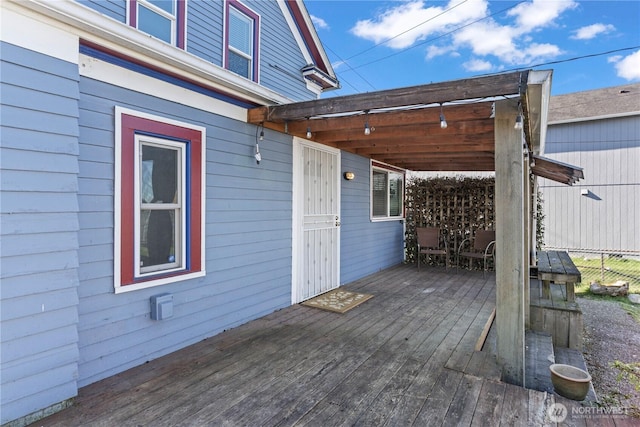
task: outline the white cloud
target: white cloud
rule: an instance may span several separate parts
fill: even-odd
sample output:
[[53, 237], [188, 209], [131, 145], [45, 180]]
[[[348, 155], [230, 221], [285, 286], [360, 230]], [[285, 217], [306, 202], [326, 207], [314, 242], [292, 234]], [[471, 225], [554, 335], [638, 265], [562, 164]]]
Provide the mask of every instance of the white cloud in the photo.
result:
[[579, 4], [573, 0], [554, 1], [544, 0], [535, 0], [517, 5], [506, 14], [511, 23], [500, 23], [488, 16], [497, 10], [489, 11], [489, 4], [487, 0], [470, 0], [461, 4], [459, 0], [452, 0], [445, 6], [427, 6], [426, 2], [421, 0], [412, 0], [384, 10], [375, 18], [358, 21], [351, 31], [357, 36], [378, 43], [383, 43], [393, 49], [405, 49], [427, 39], [426, 58], [431, 59], [437, 56], [469, 48], [477, 58], [491, 56], [498, 58], [504, 64], [526, 64], [556, 57], [564, 52], [557, 46], [549, 43], [534, 42], [534, 37], [540, 29], [554, 25], [564, 12], [576, 8]]
[[620, 61], [623, 57], [622, 55], [614, 55], [612, 56], [607, 58], [607, 62], [610, 63], [616, 63]]
[[451, 52], [451, 47], [447, 46], [439, 46], [431, 45], [427, 47], [427, 56], [426, 54], [427, 59], [431, 59], [438, 56], [444, 55], [450, 52]]
[[493, 65], [489, 62], [484, 60], [478, 59], [472, 59], [462, 64], [467, 71], [476, 72], [489, 71], [493, 69]]
[[314, 25], [317, 29], [329, 29], [329, 26], [326, 21], [321, 18], [317, 17], [318, 16], [311, 15], [311, 19]]
[[564, 12], [577, 7], [578, 3], [572, 0], [564, 1], [534, 0], [530, 2], [521, 3], [509, 11], [507, 15], [516, 17], [516, 27], [520, 33], [525, 33], [552, 25], [557, 18]]
[[613, 25], [609, 24], [596, 23], [594, 24], [579, 28], [579, 29], [574, 31], [574, 35], [571, 36], [572, 39], [583, 40], [587, 40], [592, 39], [601, 34], [604, 34], [615, 31], [615, 27]]
[[425, 2], [421, 0], [414, 0], [384, 11], [376, 18], [358, 21], [351, 30], [356, 36], [379, 43], [386, 42], [386, 46], [396, 49], [403, 49], [429, 37], [437, 36], [453, 27], [481, 18], [487, 14], [487, 0], [471, 0], [458, 6], [459, 1], [453, 0], [445, 7], [426, 7]]
[[342, 65], [346, 64], [346, 61], [340, 60], [333, 63], [332, 62], [332, 67], [335, 71], [336, 70], [342, 66]]
[[533, 43], [524, 50], [524, 61], [527, 62], [533, 61], [537, 59], [541, 59], [557, 57], [564, 52], [557, 46], [552, 44], [545, 43], [541, 44]]
[[510, 58], [517, 54], [517, 48], [514, 42], [514, 33], [513, 28], [506, 26], [502, 26], [493, 21], [484, 21], [465, 28], [455, 34], [453, 38], [454, 42], [457, 46], [468, 46], [475, 55], [483, 56], [490, 55], [512, 62]]
[[640, 80], [640, 49], [615, 63], [615, 67], [617, 71], [618, 76], [630, 81], [633, 80]]

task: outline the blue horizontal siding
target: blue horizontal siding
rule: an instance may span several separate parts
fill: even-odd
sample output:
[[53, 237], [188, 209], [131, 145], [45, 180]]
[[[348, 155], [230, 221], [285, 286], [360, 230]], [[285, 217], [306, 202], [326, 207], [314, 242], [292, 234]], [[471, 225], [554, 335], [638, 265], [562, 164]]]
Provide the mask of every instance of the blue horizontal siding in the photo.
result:
[[116, 20], [124, 23], [126, 18], [126, 0], [75, 0], [82, 4]]
[[76, 246], [78, 241], [76, 234], [73, 232], [56, 232], [46, 233], [42, 232], [35, 234], [4, 235], [3, 238], [2, 256], [7, 258], [25, 255], [46, 255], [52, 252], [58, 252], [67, 250]]
[[2, 333], [0, 345], [2, 375], [0, 389], [2, 411], [0, 423], [8, 422], [72, 397], [77, 393], [77, 362], [79, 357], [77, 344], [78, 228], [77, 176], [78, 172], [78, 66], [2, 42], [0, 69], [2, 77], [2, 104], [0, 108], [2, 141], [0, 152], [1, 183], [0, 276], [2, 291], [0, 296]]
[[[51, 180], [51, 170], [4, 170], [0, 179], [0, 185], [5, 191], [24, 192], [39, 192], [64, 193], [75, 192], [78, 188], [77, 175], [74, 173], [58, 173], [55, 180]], [[27, 165], [20, 165], [16, 167], [27, 167]], [[3, 154], [7, 153], [10, 150], [5, 150]]]
[[[76, 325], [71, 325], [67, 324], [62, 327], [50, 327], [47, 325], [35, 325], [38, 329], [45, 328], [42, 332], [35, 330], [30, 330], [28, 335], [24, 335], [12, 340], [3, 341], [1, 348], [3, 357], [3, 365], [15, 361], [24, 361], [38, 354], [51, 351], [54, 347], [52, 345], [50, 336], [55, 335], [57, 340], [55, 343], [55, 348], [77, 345], [77, 330]], [[4, 322], [3, 327], [7, 329], [20, 328], [23, 322], [21, 318], [20, 320], [11, 320]], [[57, 314], [73, 316], [77, 311], [75, 309], [63, 311]], [[68, 382], [71, 378], [59, 379], [60, 384]], [[49, 369], [53, 369], [60, 368], [54, 362]], [[38, 392], [37, 388], [29, 391], [33, 393]], [[3, 399], [5, 397], [3, 389]], [[6, 388], [11, 385], [5, 385]], [[75, 369], [75, 365], [71, 367]], [[3, 404], [3, 411], [5, 407]]]
[[224, 2], [211, 2], [197, 1], [195, 2], [189, 2], [187, 14], [187, 51], [216, 65], [222, 66], [223, 50], [223, 36], [222, 32], [223, 24], [223, 14]]
[[[29, 414], [41, 409], [36, 403], [25, 403], [31, 401], [44, 401], [44, 399], [52, 403], [57, 403], [58, 396], [62, 393], [69, 395], [75, 395], [77, 392], [74, 380], [63, 384], [59, 384], [59, 378], [73, 378], [78, 375], [75, 366], [75, 361], [73, 358], [69, 360], [57, 360], [60, 364], [59, 367], [51, 368], [38, 372], [33, 369], [32, 370], [36, 375], [21, 378], [13, 382], [11, 387], [7, 387], [3, 392], [3, 400], [10, 405], [18, 405], [22, 407], [20, 411]], [[38, 390], [34, 393], [30, 392], [29, 390]]]
[[10, 277], [3, 276], [2, 287], [2, 300], [6, 301], [26, 295], [37, 294], [46, 294], [50, 292], [56, 292], [60, 289], [63, 289], [75, 280], [77, 280], [77, 272], [73, 269], [63, 269], [61, 270], [54, 270], [37, 273], [20, 275], [14, 275]]
[[[79, 335], [81, 357], [79, 365], [79, 384], [85, 385], [173, 351], [290, 304], [291, 294], [291, 240], [292, 146], [290, 137], [268, 131], [261, 146], [263, 162], [257, 166], [253, 157], [256, 127], [220, 116], [87, 78], [81, 78], [79, 172], [80, 244]], [[113, 291], [113, 184], [114, 107], [119, 106], [206, 127], [207, 131], [206, 198], [206, 277], [116, 295]], [[162, 291], [174, 294], [174, 317], [160, 322], [150, 320], [149, 297]]]
[[[70, 132], [77, 131], [77, 117], [61, 115], [53, 111], [45, 112], [33, 110], [27, 110], [17, 106], [1, 105], [0, 110], [3, 121], [3, 126], [17, 128], [21, 128], [36, 129], [45, 132], [50, 132], [55, 134], [70, 135]], [[65, 113], [69, 110], [64, 109]]]
[[341, 209], [341, 263], [340, 282], [345, 284], [402, 262], [404, 257], [404, 246], [403, 225], [400, 220], [394, 221], [374, 222], [370, 220], [370, 160], [350, 153], [343, 152], [341, 160], [343, 172], [348, 171], [354, 172], [356, 177], [351, 181], [342, 180], [341, 195], [342, 204]]
[[[77, 100], [78, 95], [77, 76], [78, 72], [77, 65], [60, 60], [54, 59], [46, 55], [31, 51], [25, 57], [23, 53], [27, 50], [8, 43], [2, 42], [2, 74], [3, 90], [13, 90], [9, 86], [21, 88], [25, 95], [43, 97], [43, 103], [51, 99], [51, 95], [59, 96], [61, 105], [68, 105], [69, 98]], [[14, 105], [20, 105], [25, 102], [30, 105], [39, 103], [25, 96], [15, 97], [10, 99], [3, 96], [3, 104]], [[70, 111], [60, 110], [59, 114], [66, 115]], [[56, 106], [56, 111], [60, 108]]]
[[[51, 360], [58, 360], [57, 366], [73, 366], [77, 361], [78, 354], [76, 343], [70, 345], [59, 347], [34, 355], [29, 356], [26, 360], [22, 359], [5, 363], [6, 368], [3, 372], [3, 381], [14, 383], [26, 378], [35, 377], [40, 373], [45, 372], [52, 368]], [[43, 384], [40, 388], [47, 388], [48, 384]], [[29, 390], [29, 388], [23, 387], [22, 392]]]
[[5, 236], [25, 234], [33, 234], [59, 232], [76, 232], [77, 228], [76, 219], [77, 215], [75, 212], [65, 213], [58, 212], [52, 213], [45, 213], [39, 212], [37, 213], [23, 213], [19, 215], [8, 214], [2, 215], [2, 235]]
[[[318, 97], [308, 89], [300, 71], [307, 63], [277, 3], [273, 1], [250, 0], [241, 2], [260, 16], [261, 27], [259, 52], [260, 84], [295, 101], [309, 100]], [[195, 1], [189, 0], [187, 4], [186, 51], [217, 66], [224, 67], [223, 60], [224, 43], [223, 36], [224, 1]], [[84, 5], [125, 24], [126, 18], [126, 4], [124, 0], [114, 1], [78, 0]]]
[[38, 152], [58, 153], [63, 154], [72, 153], [77, 151], [77, 138], [69, 138], [69, 135], [48, 133], [45, 129], [21, 129], [6, 127], [3, 121], [2, 146], [5, 149], [17, 149]]
[[246, 4], [262, 15], [261, 49], [261, 78], [260, 83], [264, 86], [283, 94], [295, 101], [315, 99], [316, 95], [308, 90], [300, 71], [307, 63], [292, 34], [277, 3], [251, 0]]

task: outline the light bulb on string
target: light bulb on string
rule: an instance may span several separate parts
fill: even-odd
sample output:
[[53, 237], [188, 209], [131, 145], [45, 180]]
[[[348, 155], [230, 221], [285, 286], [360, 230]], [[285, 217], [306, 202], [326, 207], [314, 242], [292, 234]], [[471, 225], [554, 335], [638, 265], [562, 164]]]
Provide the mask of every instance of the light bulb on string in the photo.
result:
[[371, 129], [368, 123], [368, 116], [369, 110], [365, 110], [365, 116], [366, 114], [364, 129], [364, 135], [368, 136], [371, 132]]
[[441, 102], [440, 107], [441, 107], [440, 112], [440, 127], [443, 129], [447, 128], [448, 126], [446, 119], [443, 112], [443, 105]]

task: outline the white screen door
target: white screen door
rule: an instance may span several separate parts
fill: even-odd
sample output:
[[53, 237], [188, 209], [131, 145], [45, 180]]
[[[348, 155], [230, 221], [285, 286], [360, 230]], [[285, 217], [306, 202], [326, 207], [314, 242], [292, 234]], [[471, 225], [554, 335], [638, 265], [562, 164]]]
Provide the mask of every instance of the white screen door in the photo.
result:
[[339, 150], [297, 139], [294, 142], [294, 184], [293, 277], [292, 302], [298, 303], [335, 288], [339, 287], [340, 207], [340, 154]]

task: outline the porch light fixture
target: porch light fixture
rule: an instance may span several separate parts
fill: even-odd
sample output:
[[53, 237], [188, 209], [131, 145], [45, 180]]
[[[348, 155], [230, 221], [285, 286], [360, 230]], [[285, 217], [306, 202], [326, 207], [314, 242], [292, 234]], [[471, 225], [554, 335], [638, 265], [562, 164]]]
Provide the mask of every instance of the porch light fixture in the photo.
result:
[[440, 126], [443, 130], [444, 129], [448, 127], [448, 125], [443, 112], [443, 105], [444, 104], [440, 103], [440, 108], [441, 106], [440, 113]]
[[259, 165], [261, 161], [261, 154], [259, 150], [259, 146], [256, 142], [255, 153], [255, 155], [254, 156], [256, 160], [256, 163]]
[[[259, 126], [256, 130], [256, 140], [254, 157], [256, 161], [256, 162], [259, 166], [261, 160], [261, 156], [259, 148], [259, 141], [265, 140], [264, 139], [264, 126], [262, 122], [261, 122]], [[258, 130], [259, 128], [259, 133], [258, 135]]]
[[368, 120], [368, 116], [369, 110], [365, 110], [365, 116], [366, 114], [364, 129], [364, 135], [370, 135], [371, 131], [371, 128], [369, 127]]
[[344, 173], [344, 178], [347, 180], [353, 180], [355, 177], [355, 173], [350, 171], [348, 171]]

